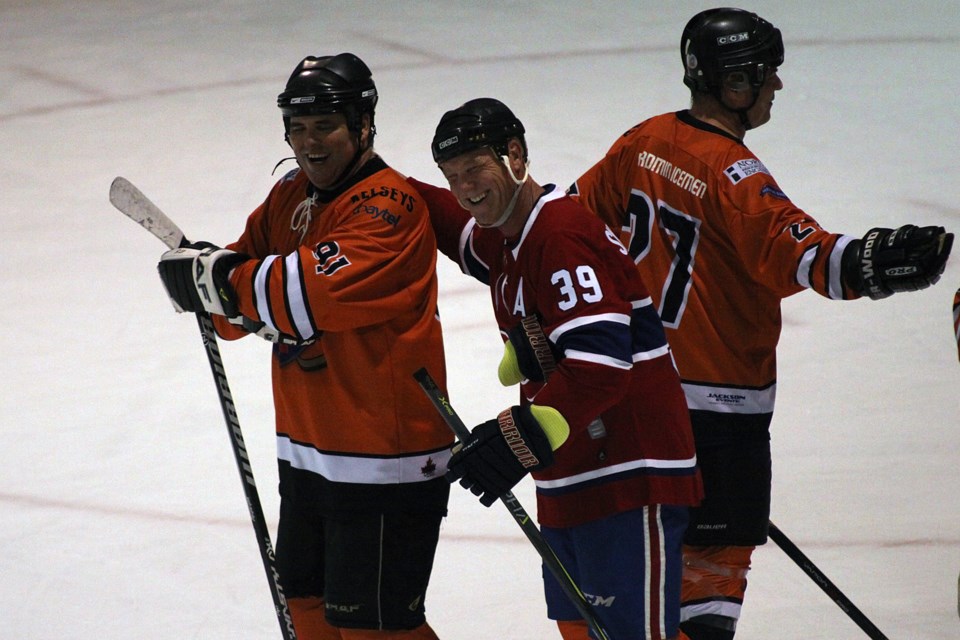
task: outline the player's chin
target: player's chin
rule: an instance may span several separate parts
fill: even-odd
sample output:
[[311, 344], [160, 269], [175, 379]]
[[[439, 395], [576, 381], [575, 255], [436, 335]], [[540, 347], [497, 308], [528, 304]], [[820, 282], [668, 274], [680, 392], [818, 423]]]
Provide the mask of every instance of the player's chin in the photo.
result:
[[305, 167], [305, 171], [310, 182], [318, 189], [326, 189], [332, 187], [337, 174], [330, 166], [324, 165], [317, 166], [317, 163], [310, 163]]

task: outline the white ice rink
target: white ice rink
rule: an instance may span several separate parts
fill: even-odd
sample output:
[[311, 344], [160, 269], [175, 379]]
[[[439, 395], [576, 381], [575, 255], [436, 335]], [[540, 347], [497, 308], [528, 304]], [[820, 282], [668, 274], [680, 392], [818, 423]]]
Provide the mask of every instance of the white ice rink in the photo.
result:
[[[270, 170], [287, 153], [275, 97], [303, 56], [354, 51], [370, 65], [379, 89], [377, 150], [398, 170], [428, 181], [441, 181], [427, 146], [441, 113], [475, 96], [495, 96], [510, 105], [527, 126], [534, 178], [565, 186], [602, 155], [619, 133], [647, 116], [687, 106], [678, 51], [681, 27], [705, 2], [433, 2], [186, 0], [56, 2], [4, 0], [0, 6], [0, 309], [0, 640], [227, 639], [279, 638], [278, 628], [212, 380], [193, 317], [174, 315], [155, 272], [162, 244], [110, 207], [106, 194], [115, 175], [129, 177], [194, 239], [231, 242], [274, 181]], [[960, 366], [951, 326], [950, 303], [960, 279], [959, 255], [934, 289], [881, 301], [831, 302], [805, 292], [785, 302], [777, 413], [774, 419], [774, 520], [891, 639], [958, 640], [957, 581], [960, 568]], [[960, 68], [960, 9], [955, 2], [768, 1], [746, 4], [782, 29], [787, 53], [771, 122], [746, 138], [792, 199], [830, 230], [860, 235], [872, 226], [941, 224], [960, 233], [957, 102]], [[428, 618], [443, 640], [558, 639], [542, 604], [538, 557], [501, 507], [485, 508], [456, 486], [427, 600]], [[443, 261], [440, 282], [452, 400], [467, 424], [476, 424], [516, 400], [495, 381], [500, 345], [485, 290]], [[841, 640], [867, 637], [772, 543], [757, 552], [738, 640]], [[220, 345], [265, 510], [274, 533], [278, 506], [267, 344], [247, 340]], [[516, 494], [533, 511], [532, 482], [525, 480]]]

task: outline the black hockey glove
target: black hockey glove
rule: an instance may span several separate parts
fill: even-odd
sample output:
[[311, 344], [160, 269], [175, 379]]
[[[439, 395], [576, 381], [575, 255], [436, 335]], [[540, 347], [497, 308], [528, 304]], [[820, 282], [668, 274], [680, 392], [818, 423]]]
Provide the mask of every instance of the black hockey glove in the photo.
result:
[[563, 443], [569, 434], [569, 426], [561, 414], [553, 408], [533, 405], [528, 407], [515, 406], [505, 410], [496, 418], [475, 427], [468, 439], [454, 447], [454, 452], [449, 461], [446, 476], [451, 483], [459, 479], [461, 485], [477, 495], [484, 506], [489, 506], [512, 489], [527, 473], [547, 468], [554, 460], [553, 451]]
[[504, 346], [504, 353], [498, 368], [498, 378], [503, 386], [511, 386], [525, 379], [538, 382], [545, 382], [549, 376], [556, 368], [559, 357], [555, 347], [544, 334], [539, 318], [535, 314], [521, 318], [521, 322], [508, 332], [508, 340]]
[[874, 300], [885, 298], [895, 293], [922, 290], [934, 284], [940, 279], [951, 250], [954, 236], [942, 227], [933, 226], [921, 227], [913, 225], [905, 225], [895, 230], [884, 228], [873, 228], [864, 237], [845, 252], [843, 260], [844, 277], [852, 288]]
[[177, 312], [207, 312], [232, 318], [239, 315], [235, 291], [229, 283], [228, 276], [231, 268], [251, 258], [245, 255], [221, 248], [206, 242], [198, 242], [165, 252], [158, 265], [159, 275]]

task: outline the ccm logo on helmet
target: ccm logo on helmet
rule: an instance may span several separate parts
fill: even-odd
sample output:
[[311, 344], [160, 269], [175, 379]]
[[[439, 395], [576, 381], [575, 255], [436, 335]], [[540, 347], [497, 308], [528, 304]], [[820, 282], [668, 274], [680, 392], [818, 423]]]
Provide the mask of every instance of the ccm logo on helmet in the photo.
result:
[[303, 97], [295, 97], [290, 99], [290, 104], [301, 104], [310, 103], [315, 102], [316, 96], [307, 96]]
[[438, 144], [438, 149], [443, 149], [449, 146], [458, 142], [458, 136], [454, 136], [444, 140]]
[[742, 42], [749, 40], [749, 33], [745, 32], [740, 32], [742, 33], [728, 35], [724, 36], [718, 37], [717, 41], [720, 45], [737, 43]]

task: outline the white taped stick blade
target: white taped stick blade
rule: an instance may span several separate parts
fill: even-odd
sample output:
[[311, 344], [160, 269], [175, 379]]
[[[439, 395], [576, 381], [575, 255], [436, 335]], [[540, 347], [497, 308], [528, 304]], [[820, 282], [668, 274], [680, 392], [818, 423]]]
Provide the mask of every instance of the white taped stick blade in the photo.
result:
[[113, 180], [110, 189], [110, 201], [117, 209], [149, 231], [171, 249], [179, 247], [184, 239], [184, 235], [178, 226], [174, 223], [136, 187], [126, 179], [122, 177], [118, 177]]

